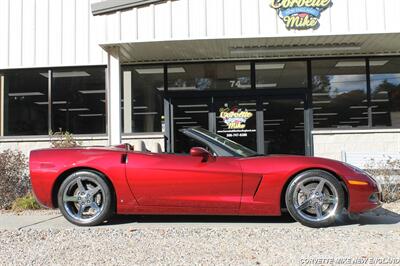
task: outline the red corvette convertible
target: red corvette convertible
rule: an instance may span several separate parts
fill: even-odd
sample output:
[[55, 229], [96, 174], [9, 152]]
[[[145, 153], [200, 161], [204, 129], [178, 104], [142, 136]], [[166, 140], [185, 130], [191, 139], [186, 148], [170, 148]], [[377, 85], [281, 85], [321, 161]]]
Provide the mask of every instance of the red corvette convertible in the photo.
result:
[[381, 189], [373, 178], [357, 168], [338, 161], [312, 157], [276, 155], [263, 156], [228, 139], [200, 128], [188, 128], [181, 131], [187, 136], [195, 140], [201, 147], [192, 148], [189, 154], [179, 154], [135, 152], [130, 144], [106, 148], [102, 147], [59, 149], [32, 150], [30, 157], [30, 172], [34, 193], [39, 202], [48, 207], [59, 208], [66, 219], [75, 224], [84, 226], [97, 225], [105, 221], [113, 214], [161, 214], [248, 215], [279, 216], [286, 209], [294, 219], [307, 226], [314, 227], [325, 227], [333, 224], [340, 213], [345, 209], [350, 213], [361, 213], [381, 206]]

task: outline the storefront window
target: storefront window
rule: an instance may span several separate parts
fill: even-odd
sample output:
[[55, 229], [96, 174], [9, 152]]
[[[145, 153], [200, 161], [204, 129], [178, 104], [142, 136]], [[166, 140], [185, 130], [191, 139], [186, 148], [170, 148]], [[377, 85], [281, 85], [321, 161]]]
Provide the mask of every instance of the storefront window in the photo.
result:
[[4, 87], [2, 87], [2, 102], [4, 113], [2, 113], [2, 122], [4, 126], [4, 135], [7, 136], [30, 135], [48, 135], [48, 87], [47, 70], [36, 70], [17, 70], [6, 72], [2, 81]]
[[168, 90], [172, 92], [177, 91], [193, 91], [216, 90], [247, 89], [251, 89], [250, 63], [206, 63], [204, 64], [196, 64], [170, 65], [168, 68]]
[[400, 127], [400, 58], [383, 58], [379, 59], [370, 59], [371, 99], [371, 109], [373, 126], [380, 127]]
[[290, 88], [307, 88], [307, 66], [306, 62], [300, 61], [289, 61], [287, 62], [261, 63], [257, 63], [255, 66], [256, 72], [256, 89], [267, 89]]
[[313, 88], [313, 98], [314, 128], [348, 128], [368, 126], [367, 82], [366, 81], [366, 63], [364, 59], [353, 59], [351, 60], [321, 60], [312, 62]]
[[164, 106], [163, 102], [164, 80], [164, 74], [163, 65], [158, 66], [139, 66], [131, 67], [127, 66], [123, 68], [122, 106], [123, 133], [143, 132], [160, 132], [164, 131]]
[[76, 134], [101, 134], [106, 132], [105, 99], [106, 92], [105, 85], [105, 67], [89, 67], [91, 68], [54, 70], [52, 73], [52, 130], [55, 131], [61, 130], [70, 132]]

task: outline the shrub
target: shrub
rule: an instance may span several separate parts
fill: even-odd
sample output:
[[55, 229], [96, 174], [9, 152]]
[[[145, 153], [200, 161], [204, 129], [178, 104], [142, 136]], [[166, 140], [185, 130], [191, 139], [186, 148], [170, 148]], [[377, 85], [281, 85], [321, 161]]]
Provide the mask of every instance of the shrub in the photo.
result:
[[400, 200], [400, 160], [391, 158], [390, 156], [386, 156], [384, 160], [376, 161], [378, 160], [371, 159], [366, 163], [365, 168], [367, 172], [371, 175], [375, 177], [380, 181], [382, 187], [383, 201], [386, 202], [391, 202], [395, 201]]
[[0, 152], [0, 209], [10, 208], [15, 199], [19, 197], [25, 196], [31, 189], [30, 182], [28, 175], [27, 164], [27, 158], [23, 153], [19, 151], [7, 150]]
[[32, 194], [28, 193], [26, 196], [18, 198], [15, 200], [12, 206], [12, 210], [16, 212], [20, 212], [26, 210], [36, 210], [41, 208], [40, 206], [35, 199]]
[[59, 131], [55, 132], [49, 131], [51, 147], [54, 148], [69, 148], [76, 147], [81, 145], [81, 143], [77, 141], [74, 137], [72, 133], [65, 131], [65, 132], [60, 129]]

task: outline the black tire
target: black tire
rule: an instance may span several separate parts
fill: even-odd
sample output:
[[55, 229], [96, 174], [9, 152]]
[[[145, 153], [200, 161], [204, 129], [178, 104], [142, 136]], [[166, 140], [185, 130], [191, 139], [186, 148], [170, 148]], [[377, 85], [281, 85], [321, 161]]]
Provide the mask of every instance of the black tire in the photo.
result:
[[[287, 188], [285, 195], [285, 200], [287, 208], [291, 216], [297, 221], [306, 226], [314, 228], [319, 228], [331, 226], [335, 223], [336, 219], [342, 212], [344, 207], [345, 197], [343, 189], [340, 183], [335, 176], [325, 171], [319, 170], [309, 170], [295, 176]], [[298, 198], [303, 199], [303, 202], [299, 202]], [[304, 187], [304, 191], [300, 189]], [[324, 207], [326, 209], [324, 215]], [[323, 184], [320, 186], [317, 184]]]
[[[86, 170], [81, 170], [69, 175], [62, 183], [57, 194], [58, 205], [61, 212], [68, 221], [79, 226], [95, 226], [104, 223], [113, 213], [113, 204], [114, 198], [110, 187], [105, 177], [98, 172]], [[83, 186], [88, 192], [89, 196], [94, 193], [89, 193], [89, 186], [93, 186], [92, 190], [99, 187], [100, 191], [94, 194], [92, 197], [92, 205], [94, 201], [99, 210], [92, 217], [84, 217], [82, 213], [81, 214], [82, 219], [79, 219], [79, 208], [89, 203], [90, 199], [88, 199], [87, 195], [84, 197], [76, 194], [80, 192], [78, 184], [78, 179], [80, 179]], [[73, 201], [64, 201], [64, 195], [74, 199]], [[87, 207], [82, 209], [90, 211], [92, 210], [92, 206], [85, 206]], [[67, 194], [71, 194], [73, 187], [75, 187], [75, 195], [67, 195]], [[101, 200], [101, 206], [95, 202], [99, 197]], [[79, 198], [84, 203], [76, 202], [76, 198]], [[74, 217], [74, 211], [77, 212]]]

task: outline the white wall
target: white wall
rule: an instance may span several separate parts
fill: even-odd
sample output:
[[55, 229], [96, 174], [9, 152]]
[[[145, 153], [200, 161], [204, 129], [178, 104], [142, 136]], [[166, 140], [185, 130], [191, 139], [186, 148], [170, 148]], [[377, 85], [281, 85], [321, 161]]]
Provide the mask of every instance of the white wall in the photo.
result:
[[91, 15], [91, 4], [99, 0], [0, 0], [0, 69], [57, 66], [89, 65], [106, 64], [107, 62], [106, 54], [98, 45], [98, 40], [105, 38], [104, 26], [100, 28], [102, 17], [95, 17]]
[[395, 157], [400, 159], [400, 129], [374, 129], [370, 130], [331, 130], [317, 130], [313, 132], [314, 150], [314, 156], [321, 157], [344, 161], [360, 167], [364, 166], [367, 159], [374, 158], [378, 160], [383, 159], [384, 155]]
[[96, 21], [99, 28], [103, 27], [106, 31], [100, 43], [131, 42], [137, 42], [157, 40], [220, 38], [296, 36], [319, 35], [366, 34], [392, 32], [400, 32], [400, 25], [397, 20], [400, 7], [400, 1], [396, 0], [333, 0], [333, 7], [323, 12], [320, 20], [321, 24], [319, 30], [295, 31], [288, 31], [274, 9], [270, 7], [271, 0], [176, 0], [140, 7], [100, 16], [102, 18]]

